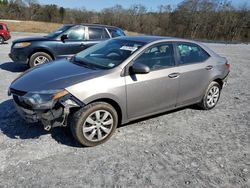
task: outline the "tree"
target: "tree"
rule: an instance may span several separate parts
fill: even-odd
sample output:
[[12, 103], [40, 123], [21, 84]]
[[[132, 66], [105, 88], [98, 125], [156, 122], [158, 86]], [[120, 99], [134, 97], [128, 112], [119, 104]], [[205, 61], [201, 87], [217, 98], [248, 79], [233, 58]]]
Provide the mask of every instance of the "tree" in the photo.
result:
[[250, 41], [250, 9], [249, 4], [246, 4], [240, 8], [233, 7], [231, 1], [227, 0], [184, 0], [174, 9], [169, 5], [160, 5], [156, 11], [148, 10], [144, 5], [138, 4], [133, 5], [129, 8], [125, 8], [120, 5], [116, 5], [110, 8], [106, 8], [99, 12], [86, 10], [85, 8], [73, 9], [67, 9], [53, 5], [40, 5], [37, 0], [0, 0], [0, 18], [11, 19], [33, 20], [40, 21], [64, 23], [98, 23], [112, 25], [120, 27], [130, 31], [134, 31], [139, 33], [168, 36], [172, 36], [196, 39], [242, 41]]
[[60, 22], [63, 23], [65, 13], [65, 9], [62, 7], [61, 6], [59, 10], [60, 18]]

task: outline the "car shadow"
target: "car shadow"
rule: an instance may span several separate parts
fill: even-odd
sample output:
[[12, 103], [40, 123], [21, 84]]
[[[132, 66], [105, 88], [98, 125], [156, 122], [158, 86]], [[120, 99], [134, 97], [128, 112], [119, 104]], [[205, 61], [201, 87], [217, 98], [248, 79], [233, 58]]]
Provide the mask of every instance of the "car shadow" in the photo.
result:
[[51, 137], [61, 144], [73, 147], [82, 147], [73, 137], [69, 129], [67, 128], [55, 128], [48, 132], [43, 129], [43, 125], [41, 123], [37, 123], [31, 124], [25, 122], [19, 115], [16, 111], [13, 103], [12, 100], [8, 100], [3, 102], [0, 104], [0, 132], [1, 132], [11, 139], [40, 139], [38, 138], [44, 135], [51, 134]]
[[27, 65], [14, 62], [7, 62], [2, 64], [1, 63], [0, 67], [3, 71], [4, 70], [15, 73], [23, 72], [27, 70], [28, 69]]
[[[72, 147], [82, 148], [83, 146], [78, 143], [74, 138], [69, 128], [64, 128], [60, 127], [52, 129], [49, 133], [43, 129], [43, 124], [39, 123], [30, 124], [24, 121], [17, 112], [15, 108], [12, 100], [8, 100], [1, 103], [0, 104], [0, 132], [6, 135], [8, 138], [13, 139], [38, 139], [42, 136], [44, 135], [51, 134], [51, 137], [56, 140], [59, 144], [66, 145]], [[151, 116], [130, 122], [126, 124], [118, 126], [118, 129], [125, 126], [155, 118], [160, 116], [165, 115], [183, 110], [189, 108], [190, 108], [194, 110], [200, 110], [195, 106], [190, 106], [188, 107], [182, 108]]]
[[166, 115], [180, 111], [187, 109], [198, 110], [198, 111], [203, 110], [197, 105], [191, 105], [189, 106], [183, 107], [168, 111], [153, 115], [142, 118], [135, 120], [132, 121], [128, 123], [121, 125], [118, 126], [118, 128], [119, 128], [129, 125], [133, 124], [138, 123], [152, 119], [162, 116]]
[[6, 45], [10, 43], [7, 42], [5, 42], [1, 44], [0, 45]]

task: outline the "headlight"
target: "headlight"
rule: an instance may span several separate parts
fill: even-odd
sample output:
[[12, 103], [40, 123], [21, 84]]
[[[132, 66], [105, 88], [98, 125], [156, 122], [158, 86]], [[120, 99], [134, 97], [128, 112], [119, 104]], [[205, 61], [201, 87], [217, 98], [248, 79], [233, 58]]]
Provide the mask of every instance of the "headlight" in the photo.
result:
[[22, 48], [30, 46], [32, 44], [29, 42], [20, 42], [22, 43], [18, 43], [14, 44], [13, 48]]
[[48, 91], [32, 92], [26, 94], [22, 97], [23, 101], [34, 109], [51, 109], [58, 100], [62, 97], [68, 94], [69, 93], [65, 90], [46, 90]]

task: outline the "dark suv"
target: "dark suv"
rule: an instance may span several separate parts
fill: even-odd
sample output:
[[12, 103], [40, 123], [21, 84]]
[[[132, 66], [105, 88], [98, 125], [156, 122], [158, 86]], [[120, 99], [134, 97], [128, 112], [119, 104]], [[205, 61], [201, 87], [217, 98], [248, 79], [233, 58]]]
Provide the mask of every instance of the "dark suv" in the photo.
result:
[[10, 33], [6, 24], [2, 23], [0, 23], [0, 44], [4, 44], [3, 43], [11, 38]]
[[15, 40], [12, 45], [11, 50], [10, 57], [13, 61], [27, 64], [31, 67], [51, 61], [57, 59], [61, 58], [70, 57], [83, 50], [102, 41], [112, 38], [122, 36], [126, 36], [123, 30], [119, 28], [111, 26], [96, 24], [87, 24], [75, 25], [71, 24], [69, 25], [65, 25], [62, 27], [44, 37], [40, 37], [26, 38]]

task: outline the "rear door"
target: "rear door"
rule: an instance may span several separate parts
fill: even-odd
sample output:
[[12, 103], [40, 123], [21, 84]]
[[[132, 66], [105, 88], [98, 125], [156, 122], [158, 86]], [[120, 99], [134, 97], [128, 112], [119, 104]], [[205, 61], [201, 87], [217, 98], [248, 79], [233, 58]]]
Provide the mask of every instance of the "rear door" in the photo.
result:
[[180, 74], [180, 85], [177, 103], [178, 106], [188, 104], [190, 104], [194, 102], [198, 102], [202, 96], [206, 88], [209, 83], [211, 74], [213, 69], [212, 62], [210, 56], [206, 51], [196, 44], [184, 42], [179, 42], [175, 45], [176, 47], [178, 63], [178, 71]]
[[90, 46], [94, 45], [102, 41], [104, 41], [108, 39], [110, 39], [110, 37], [106, 29], [107, 28], [94, 26], [89, 26], [88, 28], [87, 37]]
[[174, 76], [176, 71], [173, 46], [172, 43], [162, 43], [157, 45], [150, 47], [141, 54], [134, 62], [134, 64], [139, 63], [147, 65], [150, 69], [150, 72], [147, 74], [143, 74], [129, 75], [125, 77], [126, 82], [127, 96], [127, 111], [129, 119], [133, 119], [158, 112], [166, 110], [175, 106], [176, 104], [178, 90], [179, 80], [178, 75]]
[[81, 51], [87, 48], [86, 42], [87, 44], [86, 37], [86, 27], [79, 25], [71, 28], [63, 34], [67, 34], [68, 36], [68, 40], [67, 38], [64, 42], [60, 41], [58, 43], [56, 51], [58, 57], [67, 57], [72, 56]]

